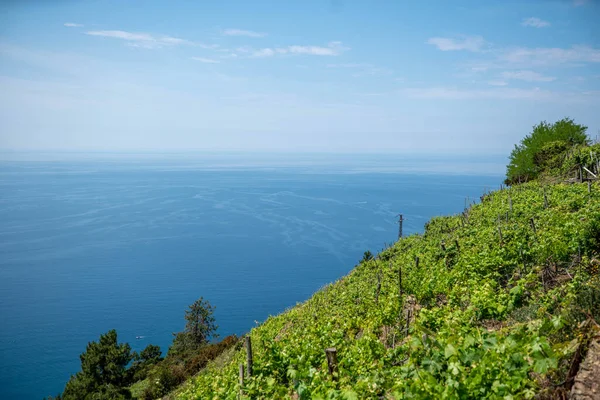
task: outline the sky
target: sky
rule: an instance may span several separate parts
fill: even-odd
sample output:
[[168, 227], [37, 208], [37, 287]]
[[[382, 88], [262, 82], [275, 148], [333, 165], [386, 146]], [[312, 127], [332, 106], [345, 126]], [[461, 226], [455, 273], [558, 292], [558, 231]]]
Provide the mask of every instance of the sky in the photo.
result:
[[600, 0], [477, 1], [405, 1], [313, 0], [293, 1], [21, 0], [4, 0], [0, 2], [0, 150], [83, 151], [144, 151], [355, 152], [433, 154], [506, 154], [536, 123], [570, 117], [589, 127], [588, 133], [595, 138], [600, 132]]

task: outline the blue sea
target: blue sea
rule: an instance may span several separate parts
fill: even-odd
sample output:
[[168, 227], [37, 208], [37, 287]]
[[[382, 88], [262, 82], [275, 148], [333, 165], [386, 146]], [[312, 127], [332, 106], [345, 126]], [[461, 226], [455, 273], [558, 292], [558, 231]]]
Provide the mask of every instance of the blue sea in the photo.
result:
[[309, 298], [319, 288], [351, 271], [367, 249], [375, 253], [394, 241], [398, 236], [397, 214], [404, 214], [404, 235], [422, 231], [424, 224], [431, 216], [461, 212], [467, 202], [478, 198], [484, 190], [500, 186], [505, 160], [501, 158], [417, 157], [384, 155], [204, 154], [0, 153], [0, 399], [38, 399], [61, 392], [67, 379], [79, 369], [79, 357], [87, 343], [110, 329], [117, 329], [120, 341], [127, 341], [138, 351], [152, 342], [167, 350], [174, 332], [184, 329], [184, 309], [201, 295], [215, 306], [220, 335], [242, 334], [263, 320]]

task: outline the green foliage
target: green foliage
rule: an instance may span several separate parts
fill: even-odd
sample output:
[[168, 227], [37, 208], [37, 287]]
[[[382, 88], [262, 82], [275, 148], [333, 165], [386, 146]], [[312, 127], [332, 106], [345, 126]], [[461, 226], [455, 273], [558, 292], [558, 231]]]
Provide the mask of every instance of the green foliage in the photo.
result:
[[228, 336], [219, 343], [209, 344], [196, 348], [196, 350], [187, 354], [186, 357], [181, 358], [181, 353], [178, 357], [168, 356], [163, 362], [159, 363], [149, 372], [146, 386], [140, 397], [144, 399], [154, 399], [159, 398], [169, 393], [172, 389], [180, 384], [187, 378], [195, 374], [226, 350], [236, 344], [239, 340], [234, 336]]
[[509, 157], [510, 161], [507, 167], [506, 183], [511, 184], [529, 181], [536, 178], [544, 169], [558, 166], [566, 151], [573, 146], [587, 144], [588, 140], [586, 133], [587, 127], [575, 123], [572, 119], [566, 118], [551, 124], [544, 121], [533, 127], [533, 131], [522, 140], [520, 144], [515, 146]]
[[163, 360], [161, 351], [159, 346], [154, 345], [150, 344], [139, 354], [134, 354], [134, 361], [128, 371], [132, 377], [132, 381], [135, 382], [145, 379], [148, 372], [149, 368]]
[[213, 315], [214, 311], [214, 307], [206, 300], [205, 301], [202, 297], [193, 303], [185, 313], [186, 326], [184, 332], [188, 337], [192, 344], [198, 346], [208, 343], [211, 337], [216, 337], [217, 326]]
[[54, 398], [58, 400], [84, 400], [125, 399], [136, 398], [153, 399], [163, 396], [190, 376], [205, 367], [207, 363], [238, 342], [236, 336], [229, 336], [219, 343], [209, 344], [209, 339], [216, 337], [215, 332], [217, 328], [213, 314], [214, 309], [207, 300], [201, 298], [188, 307], [185, 315], [186, 323], [185, 330], [176, 334], [166, 359], [162, 359], [162, 353], [159, 346], [149, 345], [138, 354], [132, 352], [128, 343], [117, 343], [117, 334], [114, 329], [101, 336], [99, 342], [90, 342], [87, 346], [86, 352], [81, 355], [81, 371], [71, 377], [62, 394]]
[[[316, 293], [311, 299], [276, 317], [272, 317], [251, 331], [254, 354], [254, 376], [245, 379], [242, 398], [356, 399], [485, 398], [530, 398], [544, 390], [549, 381], [556, 383], [563, 381], [577, 342], [579, 323], [600, 306], [598, 219], [600, 215], [600, 191], [595, 184], [590, 197], [585, 184], [558, 184], [545, 187], [548, 206], [544, 202], [544, 188], [534, 182], [488, 194], [482, 203], [468, 208], [464, 214], [431, 219], [424, 234], [403, 238], [375, 258], [362, 261], [351, 273]], [[245, 350], [240, 348], [225, 365], [208, 367], [177, 391], [175, 397], [182, 399], [236, 399], [239, 392], [238, 365], [245, 360]], [[329, 376], [324, 348], [337, 348], [338, 372], [335, 381]], [[399, 269], [402, 273], [402, 295], [399, 289]], [[379, 280], [382, 285], [376, 297]]]
[[132, 397], [127, 387], [129, 384], [127, 371], [127, 366], [133, 358], [130, 346], [125, 343], [118, 344], [116, 330], [112, 330], [100, 336], [99, 342], [92, 342], [88, 343], [86, 350], [80, 357], [81, 363], [81, 371], [69, 379], [61, 398], [65, 400], [100, 399], [127, 399]]

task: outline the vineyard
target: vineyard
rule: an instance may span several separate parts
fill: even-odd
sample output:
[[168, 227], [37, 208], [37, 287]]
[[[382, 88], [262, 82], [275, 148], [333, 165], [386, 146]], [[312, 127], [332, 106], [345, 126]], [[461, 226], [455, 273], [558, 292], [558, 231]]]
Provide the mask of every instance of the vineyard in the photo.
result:
[[[424, 233], [403, 238], [374, 258], [367, 257], [348, 275], [318, 291], [311, 299], [269, 319], [249, 332], [252, 348], [252, 372], [240, 376], [240, 364], [247, 365], [247, 351], [241, 342], [172, 395], [180, 399], [340, 399], [503, 398], [560, 398], [568, 392], [590, 337], [600, 319], [600, 187], [584, 183], [543, 185], [536, 181], [485, 194], [479, 203], [470, 205], [461, 215], [434, 218], [426, 224]], [[326, 356], [326, 348], [336, 351], [333, 366]]]

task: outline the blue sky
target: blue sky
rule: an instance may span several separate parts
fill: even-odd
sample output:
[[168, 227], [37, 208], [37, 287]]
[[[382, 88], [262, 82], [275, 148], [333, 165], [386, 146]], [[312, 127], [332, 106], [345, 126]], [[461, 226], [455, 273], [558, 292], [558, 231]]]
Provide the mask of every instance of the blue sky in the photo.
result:
[[506, 154], [540, 120], [554, 121], [567, 115], [588, 126], [590, 135], [595, 137], [600, 126], [600, 3], [594, 0], [480, 1], [225, 1], [133, 1], [9, 0], [0, 3], [0, 149], [132, 151], [215, 150]]

